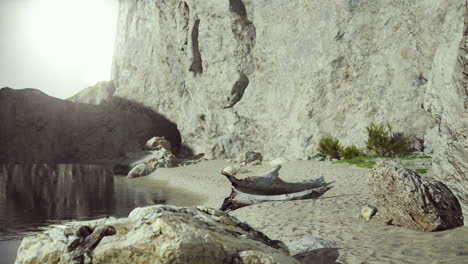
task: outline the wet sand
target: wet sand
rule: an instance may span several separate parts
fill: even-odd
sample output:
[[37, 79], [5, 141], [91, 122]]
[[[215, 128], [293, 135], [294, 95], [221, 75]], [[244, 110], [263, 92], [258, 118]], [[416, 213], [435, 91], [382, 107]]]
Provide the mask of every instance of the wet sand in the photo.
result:
[[[356, 219], [360, 208], [367, 204], [375, 204], [374, 199], [370, 193], [367, 184], [367, 169], [345, 164], [332, 164], [328, 162], [308, 161], [289, 161], [284, 164], [279, 176], [286, 181], [298, 181], [324, 175], [327, 182], [334, 181], [333, 188], [320, 199], [282, 202], [270, 202], [242, 208], [229, 213], [273, 238], [287, 242], [309, 235], [337, 242], [338, 254], [336, 261], [327, 263], [419, 263], [437, 264], [441, 263], [462, 264], [468, 263], [468, 226], [446, 231], [427, 233], [413, 231], [408, 229]], [[141, 184], [158, 186], [167, 191], [167, 203], [183, 206], [201, 205], [216, 208], [220, 207], [224, 198], [230, 194], [230, 183], [219, 172], [229, 164], [219, 161], [206, 161], [193, 165], [168, 169], [159, 169], [148, 177], [133, 179]], [[240, 178], [255, 175], [262, 175], [271, 168], [267, 165], [245, 167], [248, 172], [236, 175]]]

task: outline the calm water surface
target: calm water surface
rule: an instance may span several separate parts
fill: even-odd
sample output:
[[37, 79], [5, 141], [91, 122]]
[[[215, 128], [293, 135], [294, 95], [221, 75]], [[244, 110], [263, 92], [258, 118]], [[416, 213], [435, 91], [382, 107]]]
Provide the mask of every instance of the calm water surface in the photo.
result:
[[108, 216], [125, 217], [134, 208], [140, 206], [165, 203], [165, 198], [162, 191], [126, 180], [124, 177], [114, 176], [110, 168], [102, 165], [66, 164], [51, 165], [43, 164], [32, 164], [30, 165], [0, 165], [0, 264], [8, 264], [13, 263], [16, 256], [16, 252], [22, 237], [33, 232], [39, 231], [42, 227], [52, 224], [75, 220], [94, 219]]

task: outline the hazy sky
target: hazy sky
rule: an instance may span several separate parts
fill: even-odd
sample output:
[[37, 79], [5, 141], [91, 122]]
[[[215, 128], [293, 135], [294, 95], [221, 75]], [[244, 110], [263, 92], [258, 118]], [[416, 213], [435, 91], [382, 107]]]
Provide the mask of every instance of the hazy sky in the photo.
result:
[[0, 0], [0, 88], [6, 86], [17, 89], [24, 88], [37, 88], [52, 96], [63, 98], [68, 98], [84, 88], [95, 83], [100, 80], [109, 80], [118, 7], [118, 0]]

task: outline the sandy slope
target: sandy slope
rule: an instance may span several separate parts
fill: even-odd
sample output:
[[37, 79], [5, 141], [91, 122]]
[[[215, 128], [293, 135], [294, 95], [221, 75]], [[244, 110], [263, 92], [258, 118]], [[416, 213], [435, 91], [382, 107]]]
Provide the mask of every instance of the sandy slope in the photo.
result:
[[[271, 237], [286, 242], [310, 235], [337, 242], [337, 263], [435, 263], [468, 264], [468, 226], [444, 232], [422, 233], [402, 228], [359, 220], [356, 216], [363, 205], [374, 203], [367, 185], [367, 169], [358, 168], [354, 166], [313, 161], [290, 161], [283, 165], [280, 175], [286, 181], [296, 181], [323, 176], [328, 181], [334, 181], [334, 188], [328, 192], [320, 199], [284, 202], [271, 202], [243, 208], [230, 213]], [[178, 205], [202, 205], [219, 208], [223, 200], [230, 192], [230, 183], [218, 172], [228, 164], [222, 161], [207, 161], [194, 165], [169, 169], [160, 169], [148, 177], [133, 180], [146, 185], [153, 185], [166, 191], [168, 196], [168, 203]], [[264, 174], [270, 167], [264, 165], [245, 168], [250, 172], [240, 174], [239, 177]]]

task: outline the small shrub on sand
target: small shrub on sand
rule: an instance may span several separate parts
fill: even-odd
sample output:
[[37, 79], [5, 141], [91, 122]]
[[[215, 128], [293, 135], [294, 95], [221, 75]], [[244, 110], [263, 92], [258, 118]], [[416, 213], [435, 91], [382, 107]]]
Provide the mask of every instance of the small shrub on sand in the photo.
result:
[[338, 139], [335, 138], [330, 136], [328, 136], [320, 139], [318, 150], [320, 155], [324, 157], [331, 158], [336, 158], [336, 159], [340, 158], [342, 149]]
[[409, 138], [403, 135], [403, 133], [394, 133], [393, 129], [391, 124], [387, 122], [376, 124], [372, 122], [367, 128], [368, 135], [368, 139], [366, 142], [367, 149], [376, 153], [380, 155], [393, 157], [395, 156], [404, 154], [408, 152], [410, 145]]
[[342, 155], [344, 159], [351, 159], [355, 157], [361, 156], [363, 155], [361, 151], [355, 146], [348, 146], [342, 151]]

